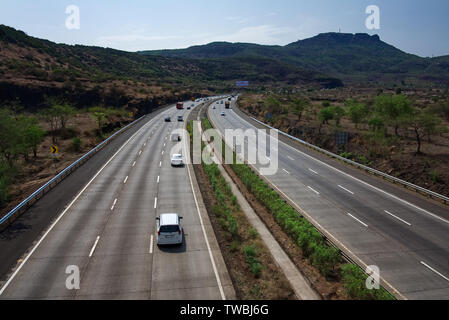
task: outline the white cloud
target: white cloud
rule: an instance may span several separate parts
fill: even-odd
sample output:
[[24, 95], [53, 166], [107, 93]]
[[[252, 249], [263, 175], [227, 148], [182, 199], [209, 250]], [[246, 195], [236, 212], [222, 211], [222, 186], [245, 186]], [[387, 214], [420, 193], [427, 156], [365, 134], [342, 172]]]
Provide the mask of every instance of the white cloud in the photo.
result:
[[282, 43], [286, 36], [288, 36], [295, 32], [294, 29], [287, 27], [282, 27], [271, 25], [261, 25], [257, 26], [245, 27], [233, 33], [225, 35], [217, 35], [208, 39], [205, 39], [206, 43], [216, 41], [241, 42], [245, 42], [261, 44], [278, 44]]

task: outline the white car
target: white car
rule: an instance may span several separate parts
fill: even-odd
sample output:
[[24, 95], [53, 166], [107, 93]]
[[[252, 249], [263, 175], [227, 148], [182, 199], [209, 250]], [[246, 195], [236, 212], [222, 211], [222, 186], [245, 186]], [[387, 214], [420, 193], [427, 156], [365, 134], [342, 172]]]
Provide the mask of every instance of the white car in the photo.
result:
[[184, 163], [182, 154], [173, 154], [171, 158], [171, 166], [184, 166]]
[[225, 116], [225, 112], [223, 110], [221, 113], [221, 116]]
[[181, 225], [181, 221], [182, 217], [175, 213], [166, 213], [161, 215], [157, 218], [157, 245], [168, 245], [183, 244], [183, 230]]

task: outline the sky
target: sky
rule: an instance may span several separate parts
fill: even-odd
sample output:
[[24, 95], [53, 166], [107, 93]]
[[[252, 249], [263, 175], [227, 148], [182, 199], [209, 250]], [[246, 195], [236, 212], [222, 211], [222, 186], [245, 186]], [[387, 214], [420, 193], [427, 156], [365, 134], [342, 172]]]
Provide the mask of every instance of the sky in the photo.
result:
[[[404, 51], [426, 57], [449, 55], [449, 0], [232, 0], [156, 0], [38, 0], [1, 0], [0, 15], [0, 23], [19, 29], [32, 36], [60, 43], [92, 45], [130, 51], [183, 48], [218, 41], [241, 42], [275, 45], [285, 45], [289, 43], [311, 37], [324, 32], [337, 32], [378, 34], [382, 40]], [[368, 30], [365, 23], [368, 16], [365, 9], [371, 5], [379, 6], [380, 30]], [[67, 14], [65, 9], [72, 4], [79, 8], [79, 29], [68, 29], [66, 25]]]

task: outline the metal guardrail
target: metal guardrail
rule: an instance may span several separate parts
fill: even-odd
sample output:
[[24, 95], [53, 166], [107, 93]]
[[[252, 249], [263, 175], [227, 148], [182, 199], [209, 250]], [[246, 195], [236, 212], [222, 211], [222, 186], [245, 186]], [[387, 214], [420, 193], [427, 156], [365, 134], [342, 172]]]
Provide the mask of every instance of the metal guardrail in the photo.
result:
[[[324, 239], [327, 244], [339, 250], [344, 261], [357, 265], [365, 273], [368, 265], [365, 263], [348, 249], [330, 233], [325, 229], [309, 214], [299, 206], [289, 197], [276, 186], [271, 181], [261, 174], [255, 166], [244, 159], [240, 157], [241, 160], [258, 176], [269, 186], [280, 195], [280, 197], [303, 217], [311, 223]], [[408, 300], [399, 292], [388, 282], [382, 277], [380, 277], [380, 284], [396, 298], [402, 300]], [[220, 135], [227, 146], [232, 149], [235, 154], [236, 150], [226, 142], [221, 132], [217, 129], [218, 134]], [[272, 129], [282, 133], [282, 132], [275, 128], [271, 127], [256, 119], [252, 118], [254, 120]], [[208, 118], [212, 122], [213, 127], [218, 128], [211, 117], [210, 117], [208, 108], [207, 112]]]
[[0, 230], [1, 230], [10, 224], [14, 219], [25, 211], [33, 204], [51, 190], [65, 178], [89, 159], [106, 145], [113, 139], [120, 134], [131, 127], [141, 120], [146, 116], [144, 115], [121, 129], [102, 142], [84, 155], [80, 158], [67, 167], [54, 177], [34, 192], [13, 209], [3, 217], [0, 220]]
[[354, 166], [365, 170], [375, 175], [377, 175], [409, 188], [413, 189], [417, 192], [421, 192], [431, 198], [433, 197], [440, 200], [445, 204], [449, 204], [449, 197], [445, 196], [424, 188], [400, 179], [392, 176], [380, 171], [361, 164], [328, 151], [318, 147], [305, 141], [288, 134], [279, 130], [253, 117], [249, 117], [258, 123], [278, 132], [279, 133], [300, 143], [310, 148], [325, 154], [331, 157], [345, 162]]

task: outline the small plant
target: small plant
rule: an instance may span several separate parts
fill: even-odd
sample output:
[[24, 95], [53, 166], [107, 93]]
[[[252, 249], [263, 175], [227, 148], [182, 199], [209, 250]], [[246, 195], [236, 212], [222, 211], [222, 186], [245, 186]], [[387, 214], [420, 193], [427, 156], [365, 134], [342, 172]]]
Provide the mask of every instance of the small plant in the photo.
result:
[[251, 271], [256, 278], [259, 277], [262, 270], [262, 267], [257, 258], [257, 255], [255, 247], [253, 245], [249, 245], [244, 248], [244, 254], [249, 267]]
[[249, 230], [249, 234], [252, 239], [256, 239], [258, 236], [259, 235], [256, 229], [252, 227]]
[[75, 152], [77, 152], [81, 151], [81, 147], [82, 143], [81, 139], [79, 137], [75, 137], [74, 139], [73, 137], [72, 143], [72, 147]]

